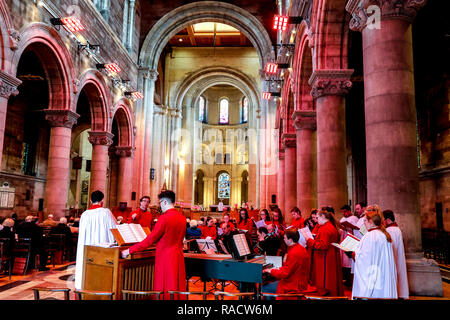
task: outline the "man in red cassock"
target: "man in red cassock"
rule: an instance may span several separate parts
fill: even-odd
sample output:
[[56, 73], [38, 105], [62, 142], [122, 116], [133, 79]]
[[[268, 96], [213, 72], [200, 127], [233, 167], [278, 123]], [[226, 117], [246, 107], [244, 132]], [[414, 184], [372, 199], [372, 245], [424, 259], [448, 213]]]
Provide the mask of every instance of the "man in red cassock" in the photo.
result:
[[152, 216], [151, 212], [147, 211], [147, 209], [150, 203], [150, 197], [148, 196], [143, 196], [140, 200], [140, 207], [136, 210], [132, 212], [128, 215], [128, 220], [127, 218], [126, 223], [130, 223], [139, 224], [143, 227], [147, 227], [151, 230], [152, 222]]
[[182, 291], [186, 290], [186, 284], [185, 267], [183, 251], [183, 241], [186, 230], [186, 218], [174, 208], [175, 198], [175, 193], [169, 189], [161, 192], [158, 196], [161, 208], [162, 214], [159, 218], [151, 234], [145, 239], [126, 250], [122, 251], [122, 257], [124, 258], [133, 253], [145, 250], [156, 242], [155, 271], [155, 277], [153, 291], [164, 291], [164, 299], [169, 299], [169, 295], [167, 291], [171, 290], [176, 291]]

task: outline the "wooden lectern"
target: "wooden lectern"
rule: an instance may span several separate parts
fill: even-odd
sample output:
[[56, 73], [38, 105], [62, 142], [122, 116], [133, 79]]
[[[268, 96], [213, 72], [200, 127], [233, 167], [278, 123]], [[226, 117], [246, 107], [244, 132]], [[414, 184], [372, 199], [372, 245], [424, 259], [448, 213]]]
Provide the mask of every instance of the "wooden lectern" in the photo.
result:
[[[114, 292], [114, 299], [118, 300], [122, 299], [122, 290], [145, 291], [149, 291], [153, 290], [153, 286], [155, 259], [155, 246], [145, 251], [130, 255], [125, 259], [121, 258], [121, 251], [129, 248], [133, 243], [125, 243], [116, 228], [111, 230], [116, 240], [119, 245], [114, 247], [89, 246], [85, 246], [85, 257], [83, 265], [84, 272], [83, 273], [82, 287], [84, 290], [101, 291], [110, 291]], [[102, 299], [107, 299], [110, 297], [99, 297], [86, 295], [85, 300]], [[151, 232], [148, 228], [144, 228], [147, 235]]]

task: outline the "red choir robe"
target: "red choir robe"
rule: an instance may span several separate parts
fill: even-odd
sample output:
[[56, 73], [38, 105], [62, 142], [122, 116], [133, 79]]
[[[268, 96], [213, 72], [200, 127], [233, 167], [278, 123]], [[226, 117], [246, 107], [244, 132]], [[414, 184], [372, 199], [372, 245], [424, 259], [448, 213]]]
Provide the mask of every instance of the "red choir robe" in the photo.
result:
[[304, 220], [301, 216], [300, 218], [292, 220], [291, 225], [289, 226], [294, 227], [296, 227], [294, 228], [300, 229], [304, 228]]
[[279, 221], [272, 221], [274, 229], [275, 229], [276, 226], [278, 229], [278, 235], [279, 237], [283, 237], [285, 232], [283, 231], [287, 228], [285, 226], [279, 223]]
[[[147, 211], [143, 211], [140, 207], [138, 209], [131, 212], [128, 216], [126, 223], [130, 223], [139, 224], [143, 227], [148, 227], [151, 231], [152, 221], [152, 216], [151, 212]], [[133, 221], [132, 217], [135, 213], [137, 214], [136, 218]]]
[[249, 245], [251, 247], [253, 246], [251, 237], [253, 226], [253, 220], [249, 218], [248, 217], [246, 224], [244, 218], [239, 224], [238, 222], [237, 228], [243, 230], [248, 230], [245, 234], [246, 237]]
[[344, 294], [343, 283], [343, 279], [340, 254], [338, 248], [334, 247], [331, 243], [339, 243], [340, 235], [339, 233], [330, 221], [329, 221], [322, 225], [318, 225], [316, 235], [314, 239], [308, 239], [307, 246], [310, 250], [311, 258], [311, 280], [313, 285], [327, 289], [330, 296], [341, 296]]
[[272, 269], [270, 273], [273, 277], [280, 280], [276, 292], [277, 294], [292, 293], [297, 293], [304, 292], [308, 288], [309, 272], [309, 255], [304, 247], [297, 243], [287, 248], [287, 257], [281, 268], [277, 269]]
[[206, 239], [208, 236], [211, 237], [212, 240], [216, 240], [217, 238], [217, 229], [215, 225], [211, 227], [207, 226], [202, 226], [201, 231], [202, 231], [201, 238], [202, 239]]
[[164, 291], [164, 299], [169, 299], [168, 290], [181, 291], [186, 289], [185, 265], [183, 251], [183, 240], [186, 230], [186, 218], [175, 209], [173, 208], [168, 210], [163, 214], [159, 218], [152, 233], [146, 237], [143, 241], [132, 246], [129, 250], [130, 254], [136, 252], [143, 251], [152, 245], [157, 242], [156, 246], [155, 265], [155, 274], [153, 290], [158, 291]]

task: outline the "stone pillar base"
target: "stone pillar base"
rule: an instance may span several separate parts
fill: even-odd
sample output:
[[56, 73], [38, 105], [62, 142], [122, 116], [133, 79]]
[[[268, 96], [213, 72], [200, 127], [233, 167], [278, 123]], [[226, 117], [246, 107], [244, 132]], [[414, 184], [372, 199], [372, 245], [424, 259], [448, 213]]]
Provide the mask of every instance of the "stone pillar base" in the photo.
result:
[[406, 260], [408, 277], [409, 291], [410, 296], [423, 296], [442, 297], [443, 295], [442, 278], [438, 264], [433, 260], [424, 258], [422, 254], [407, 254]]

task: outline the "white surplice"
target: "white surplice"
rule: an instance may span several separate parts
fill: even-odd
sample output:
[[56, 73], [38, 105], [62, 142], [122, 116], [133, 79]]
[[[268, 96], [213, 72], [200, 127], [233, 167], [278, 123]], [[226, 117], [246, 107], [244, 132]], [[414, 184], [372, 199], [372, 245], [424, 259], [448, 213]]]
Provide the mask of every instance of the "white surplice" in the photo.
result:
[[392, 238], [392, 242], [394, 257], [396, 263], [397, 275], [397, 279], [398, 295], [400, 298], [409, 299], [409, 288], [408, 283], [406, 263], [404, 247], [402, 233], [398, 226], [391, 226], [386, 229]]
[[79, 224], [79, 228], [77, 249], [76, 262], [75, 285], [75, 289], [82, 289], [83, 268], [84, 254], [84, 245], [97, 245], [116, 242], [110, 230], [111, 229], [117, 228], [117, 222], [111, 211], [106, 208], [97, 208], [95, 209], [87, 210], [82, 213]]
[[[343, 269], [344, 268], [352, 268], [353, 262], [353, 260], [348, 257], [344, 252], [344, 251], [340, 250], [341, 261]], [[359, 220], [357, 216], [351, 215], [353, 216], [345, 217], [341, 218], [340, 223], [347, 222], [352, 224], [356, 226]], [[341, 229], [342, 230], [341, 235], [341, 241], [345, 238], [347, 234], [352, 234], [353, 236], [353, 229], [347, 227], [345, 231]]]
[[397, 299], [397, 274], [392, 246], [391, 242], [387, 242], [386, 235], [381, 231], [377, 229], [368, 232], [363, 236], [355, 253], [354, 276], [352, 294], [352, 300], [354, 297], [367, 298], [384, 298]]

